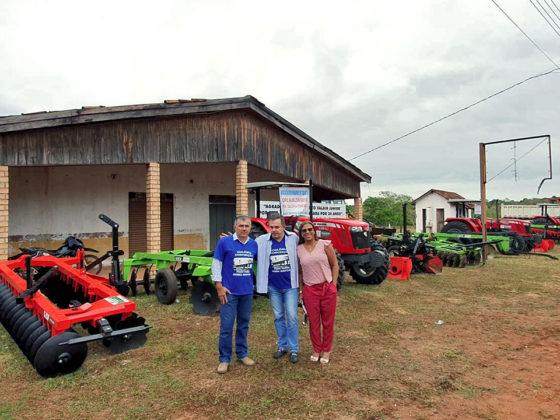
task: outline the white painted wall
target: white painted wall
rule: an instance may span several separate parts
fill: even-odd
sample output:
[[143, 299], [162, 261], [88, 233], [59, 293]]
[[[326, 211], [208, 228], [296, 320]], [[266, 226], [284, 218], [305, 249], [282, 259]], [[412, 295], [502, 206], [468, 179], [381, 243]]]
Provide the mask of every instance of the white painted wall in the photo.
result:
[[[537, 205], [506, 205], [502, 204], [500, 213], [502, 217], [517, 218], [528, 219], [532, 219], [533, 217], [541, 214], [541, 207]], [[550, 216], [559, 217], [560, 215], [560, 207], [549, 205], [547, 211]]]
[[161, 165], [161, 193], [174, 193], [174, 234], [203, 234], [208, 242], [209, 230], [209, 195], [226, 195], [235, 196], [235, 185], [236, 163], [216, 163], [214, 164], [173, 164]]
[[[62, 166], [54, 167], [10, 168], [10, 188], [9, 235], [50, 235], [59, 240], [64, 240], [68, 235], [82, 233], [110, 232], [110, 227], [97, 218], [100, 213], [106, 214], [120, 225], [119, 231], [128, 237], [128, 192], [146, 192], [146, 165], [135, 165]], [[207, 238], [209, 234], [209, 195], [235, 195], [235, 163], [219, 163], [215, 164], [161, 164], [161, 193], [174, 193], [174, 234], [202, 233]]]
[[110, 227], [98, 218], [99, 213], [104, 213], [120, 224], [120, 231], [128, 231], [128, 191], [145, 191], [145, 165], [101, 165], [91, 166], [27, 167], [10, 167], [9, 172], [10, 182], [9, 235], [36, 235], [43, 234], [60, 235], [60, 241], [70, 234], [89, 232], [101, 232], [110, 231]]
[[430, 225], [432, 233], [437, 231], [437, 226], [436, 209], [440, 208], [444, 208], [444, 220], [449, 217], [454, 217], [456, 214], [455, 206], [451, 205], [445, 198], [438, 194], [434, 193], [427, 196], [415, 202], [416, 222], [416, 232], [422, 232], [422, 209], [426, 209], [426, 231], [430, 233]]

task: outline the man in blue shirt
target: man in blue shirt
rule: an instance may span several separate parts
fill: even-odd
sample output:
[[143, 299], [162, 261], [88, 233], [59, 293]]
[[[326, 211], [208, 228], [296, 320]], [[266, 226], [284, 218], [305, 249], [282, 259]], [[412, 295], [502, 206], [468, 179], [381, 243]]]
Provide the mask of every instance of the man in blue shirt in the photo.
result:
[[298, 316], [299, 290], [297, 252], [298, 236], [294, 233], [285, 230], [285, 221], [282, 215], [275, 213], [268, 216], [268, 224], [272, 233], [259, 236], [256, 240], [258, 245], [257, 288], [257, 293], [264, 293], [268, 292], [274, 316], [274, 323], [278, 338], [277, 343], [277, 350], [273, 356], [276, 360], [289, 352], [291, 363], [297, 363], [299, 347], [298, 341], [299, 325]]
[[251, 222], [249, 216], [237, 216], [234, 225], [234, 234], [220, 239], [214, 252], [212, 267], [212, 276], [221, 303], [220, 312], [219, 363], [217, 371], [221, 375], [227, 372], [231, 361], [232, 351], [233, 326], [237, 318], [237, 324], [235, 338], [235, 347], [237, 358], [241, 363], [250, 367], [256, 363], [248, 357], [248, 347], [247, 338], [253, 300], [253, 263], [257, 256], [258, 249], [255, 241], [249, 237]]

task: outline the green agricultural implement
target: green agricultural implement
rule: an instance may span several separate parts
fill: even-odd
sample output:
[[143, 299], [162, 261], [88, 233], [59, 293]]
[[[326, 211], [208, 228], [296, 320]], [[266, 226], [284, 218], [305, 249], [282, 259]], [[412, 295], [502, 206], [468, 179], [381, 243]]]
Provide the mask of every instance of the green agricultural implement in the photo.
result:
[[[216, 314], [220, 303], [214, 283], [211, 276], [211, 269], [213, 252], [206, 250], [192, 250], [185, 249], [181, 250], [163, 251], [153, 253], [141, 252], [134, 253], [133, 258], [124, 260], [123, 265], [123, 279], [130, 279], [128, 283], [134, 296], [136, 295], [138, 283], [142, 285], [147, 295], [151, 293], [151, 285], [153, 284], [155, 293], [159, 302], [168, 305], [176, 301], [179, 286], [184, 290], [188, 289], [188, 280], [192, 285], [191, 301], [194, 313], [206, 316], [212, 316]], [[142, 280], [137, 282], [138, 271], [144, 269]], [[152, 282], [150, 274], [155, 268], [156, 274]]]
[[[508, 237], [500, 236], [488, 236], [488, 242], [482, 242], [482, 235], [466, 233], [431, 233], [425, 239], [425, 246], [432, 254], [438, 256], [444, 265], [450, 267], [458, 267], [462, 268], [468, 265], [476, 265], [480, 263], [481, 259], [481, 250], [483, 245], [488, 245], [489, 252], [492, 254], [499, 252], [505, 254], [510, 253], [510, 242]], [[403, 239], [403, 234], [395, 234], [397, 235], [387, 236], [384, 241], [390, 255], [393, 255], [394, 250], [398, 250], [401, 246]], [[411, 240], [418, 237], [421, 233], [412, 233]]]
[[[436, 239], [433, 234], [428, 237], [424, 238], [424, 245], [431, 254], [438, 257], [444, 266], [453, 267], [463, 267], [470, 265], [478, 264], [481, 259], [480, 246], [463, 244], [442, 239]], [[390, 256], [397, 255], [402, 246], [403, 234], [398, 234], [387, 237], [385, 242]], [[410, 240], [414, 240], [422, 234], [414, 233], [410, 236]]]
[[501, 254], [508, 255], [514, 254], [511, 245], [512, 236], [502, 235], [487, 235], [487, 243], [482, 242], [483, 238], [482, 233], [438, 233], [429, 234], [437, 241], [443, 240], [446, 241], [471, 246], [475, 245], [476, 246], [481, 247], [486, 244], [488, 247], [490, 254], [498, 252]]

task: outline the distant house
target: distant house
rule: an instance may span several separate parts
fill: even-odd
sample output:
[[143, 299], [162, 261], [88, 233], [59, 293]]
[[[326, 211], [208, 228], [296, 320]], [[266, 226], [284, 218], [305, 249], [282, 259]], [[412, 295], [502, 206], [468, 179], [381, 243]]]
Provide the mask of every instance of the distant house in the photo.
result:
[[416, 232], [440, 232], [447, 217], [472, 217], [474, 207], [471, 200], [467, 200], [462, 196], [454, 192], [444, 191], [442, 190], [432, 189], [414, 200], [416, 211]]

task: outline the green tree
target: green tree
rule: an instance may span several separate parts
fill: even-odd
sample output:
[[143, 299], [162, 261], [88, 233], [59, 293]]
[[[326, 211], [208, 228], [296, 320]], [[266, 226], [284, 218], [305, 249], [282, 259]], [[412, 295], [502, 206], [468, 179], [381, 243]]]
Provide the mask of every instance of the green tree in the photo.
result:
[[365, 219], [377, 226], [384, 227], [399, 227], [403, 225], [402, 203], [410, 203], [407, 207], [407, 224], [410, 226], [415, 224], [415, 211], [414, 207], [411, 203], [412, 199], [410, 196], [398, 194], [388, 191], [381, 191], [379, 197], [369, 197], [364, 201], [363, 206], [364, 215]]

